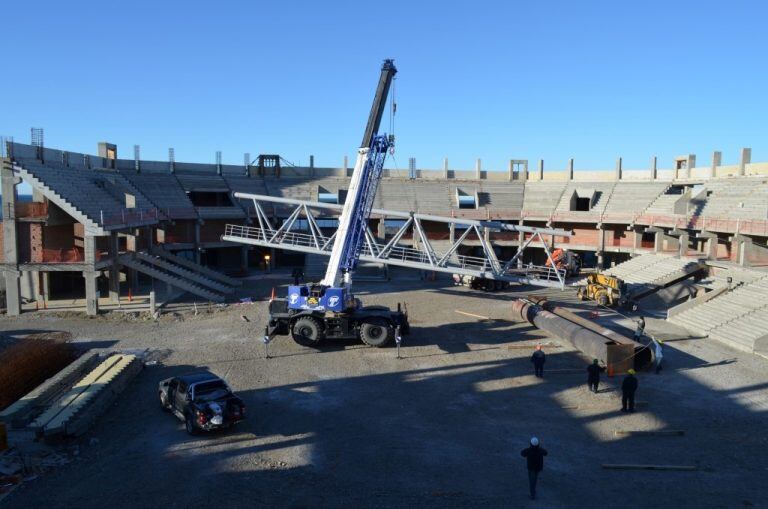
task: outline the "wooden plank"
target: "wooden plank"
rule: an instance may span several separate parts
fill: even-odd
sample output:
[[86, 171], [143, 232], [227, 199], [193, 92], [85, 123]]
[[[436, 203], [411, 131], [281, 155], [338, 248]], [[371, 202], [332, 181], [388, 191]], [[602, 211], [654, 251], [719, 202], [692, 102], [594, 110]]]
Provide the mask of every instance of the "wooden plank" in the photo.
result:
[[462, 311], [460, 310], [455, 310], [456, 313], [476, 318], [483, 320], [490, 320], [490, 317], [484, 316]]
[[625, 470], [649, 470], [672, 471], [694, 471], [698, 469], [698, 467], [693, 465], [670, 465], [640, 464], [602, 464], [602, 469]]
[[683, 430], [615, 430], [615, 436], [683, 436], [686, 432]]

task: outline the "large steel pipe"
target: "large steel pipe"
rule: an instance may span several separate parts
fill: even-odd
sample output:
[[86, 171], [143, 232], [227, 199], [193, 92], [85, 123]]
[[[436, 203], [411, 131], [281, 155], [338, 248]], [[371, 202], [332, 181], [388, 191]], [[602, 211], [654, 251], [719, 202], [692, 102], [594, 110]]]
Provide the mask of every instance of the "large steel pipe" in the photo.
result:
[[526, 321], [556, 337], [568, 341], [572, 346], [591, 358], [596, 358], [607, 366], [609, 374], [618, 374], [625, 373], [629, 368], [642, 369], [648, 366], [648, 359], [643, 355], [636, 355], [638, 343], [630, 340], [626, 341], [618, 341], [602, 335], [579, 324], [545, 310], [541, 306], [519, 299], [512, 302], [512, 309], [514, 318]]

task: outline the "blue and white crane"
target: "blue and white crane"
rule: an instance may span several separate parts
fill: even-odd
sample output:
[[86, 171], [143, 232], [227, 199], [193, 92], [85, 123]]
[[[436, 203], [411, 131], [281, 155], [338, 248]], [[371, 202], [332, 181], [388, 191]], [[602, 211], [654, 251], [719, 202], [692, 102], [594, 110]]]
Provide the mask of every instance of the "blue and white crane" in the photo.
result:
[[[314, 346], [326, 338], [358, 338], [372, 346], [384, 346], [392, 340], [398, 327], [406, 335], [409, 328], [407, 312], [379, 306], [364, 307], [353, 295], [351, 287], [353, 275], [359, 260], [434, 272], [442, 272], [486, 281], [485, 290], [511, 282], [561, 288], [565, 286], [566, 270], [558, 267], [552, 256], [551, 248], [555, 238], [571, 237], [572, 231], [520, 225], [488, 220], [481, 220], [372, 208], [387, 152], [394, 142], [393, 137], [377, 134], [396, 70], [392, 60], [385, 60], [344, 205], [305, 201], [290, 198], [235, 192], [235, 198], [252, 200], [256, 226], [228, 224], [222, 239], [226, 241], [330, 257], [325, 276], [318, 284], [289, 286], [288, 297], [270, 300], [268, 336], [291, 334], [299, 344]], [[498, 259], [489, 238], [492, 232], [518, 232], [520, 248], [512, 259], [504, 261]], [[450, 248], [442, 252], [433, 248], [423, 223], [448, 225], [464, 232], [450, 241]], [[379, 217], [399, 220], [403, 224], [390, 239], [380, 243], [367, 226], [372, 212]], [[323, 234], [311, 210], [340, 213], [337, 231], [329, 237]], [[548, 260], [546, 265], [523, 264], [525, 248], [536, 244], [542, 248]], [[262, 205], [295, 207], [280, 226], [274, 225]], [[458, 251], [473, 239], [480, 247], [482, 255], [469, 256]], [[307, 232], [298, 232], [291, 230], [302, 216], [306, 217]], [[419, 241], [411, 246], [400, 242], [409, 236]]]
[[407, 314], [400, 309], [393, 311], [381, 306], [365, 308], [352, 292], [352, 276], [357, 266], [366, 236], [371, 211], [387, 153], [394, 143], [394, 137], [378, 134], [392, 81], [397, 71], [393, 60], [384, 60], [376, 92], [343, 207], [325, 275], [319, 284], [289, 286], [287, 299], [274, 299], [270, 304], [270, 318], [268, 334], [291, 333], [297, 342], [311, 346], [317, 345], [323, 338], [343, 338], [358, 337], [371, 346], [383, 346], [391, 341], [397, 328], [406, 334], [408, 329]]

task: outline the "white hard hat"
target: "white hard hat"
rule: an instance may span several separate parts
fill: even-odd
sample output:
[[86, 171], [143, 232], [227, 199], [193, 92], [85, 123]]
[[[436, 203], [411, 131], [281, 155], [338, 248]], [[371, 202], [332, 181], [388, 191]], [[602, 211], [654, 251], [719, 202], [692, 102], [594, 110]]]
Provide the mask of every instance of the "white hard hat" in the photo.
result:
[[532, 437], [530, 441], [531, 445], [533, 446], [537, 446], [539, 445], [539, 441], [537, 437]]

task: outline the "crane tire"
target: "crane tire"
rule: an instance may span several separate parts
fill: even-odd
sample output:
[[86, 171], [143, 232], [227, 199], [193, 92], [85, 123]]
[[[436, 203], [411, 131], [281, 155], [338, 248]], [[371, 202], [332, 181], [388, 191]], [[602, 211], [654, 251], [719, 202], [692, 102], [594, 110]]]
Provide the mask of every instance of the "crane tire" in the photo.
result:
[[297, 319], [294, 323], [292, 329], [292, 336], [295, 342], [303, 346], [313, 347], [317, 347], [323, 338], [322, 328], [320, 323], [315, 318], [308, 316], [304, 316]]
[[375, 317], [366, 319], [361, 323], [359, 335], [361, 340], [367, 345], [374, 347], [384, 347], [394, 339], [394, 329], [389, 321], [383, 318]]

